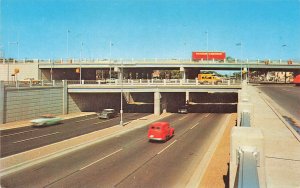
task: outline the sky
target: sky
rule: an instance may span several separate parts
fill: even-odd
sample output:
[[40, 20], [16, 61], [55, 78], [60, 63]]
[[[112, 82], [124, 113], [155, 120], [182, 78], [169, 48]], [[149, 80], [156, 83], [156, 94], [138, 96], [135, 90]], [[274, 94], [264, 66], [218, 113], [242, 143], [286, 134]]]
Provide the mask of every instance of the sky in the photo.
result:
[[300, 60], [300, 0], [170, 0], [0, 0], [1, 8], [0, 21], [0, 49], [2, 56], [23, 59], [58, 59], [62, 58], [117, 59], [151, 59], [155, 58], [178, 59], [187, 59], [191, 58], [192, 51], [219, 51], [226, 52], [227, 57], [255, 60], [260, 59], [286, 59]]

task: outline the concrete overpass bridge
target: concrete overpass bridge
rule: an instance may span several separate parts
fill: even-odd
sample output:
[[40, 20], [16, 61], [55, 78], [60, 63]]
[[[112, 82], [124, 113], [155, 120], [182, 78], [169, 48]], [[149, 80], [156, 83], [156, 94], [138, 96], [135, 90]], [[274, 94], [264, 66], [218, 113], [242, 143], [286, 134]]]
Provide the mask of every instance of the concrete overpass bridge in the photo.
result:
[[[90, 80], [116, 78], [119, 70], [123, 67], [123, 74], [125, 79], [149, 79], [153, 78], [153, 73], [157, 70], [166, 71], [164, 78], [191, 79], [195, 79], [201, 70], [221, 70], [234, 71], [249, 70], [249, 72], [258, 71], [266, 74], [271, 71], [284, 72], [292, 72], [296, 75], [300, 74], [300, 60], [289, 61], [277, 60], [249, 60], [217, 61], [197, 61], [178, 59], [143, 59], [139, 60], [131, 59], [114, 59], [110, 60], [106, 59], [86, 60], [71, 59], [49, 60], [41, 60], [37, 59], [33, 60], [7, 60], [5, 59], [0, 61], [0, 80], [22, 80], [27, 78], [31, 78], [37, 80], [81, 80]], [[19, 69], [19, 73], [15, 74], [15, 69]]]

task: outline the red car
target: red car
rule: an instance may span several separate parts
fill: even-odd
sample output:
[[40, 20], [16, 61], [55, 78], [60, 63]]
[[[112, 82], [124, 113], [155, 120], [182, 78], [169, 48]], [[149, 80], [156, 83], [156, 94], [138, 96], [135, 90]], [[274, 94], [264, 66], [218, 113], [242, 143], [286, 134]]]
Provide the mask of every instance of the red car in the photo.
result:
[[152, 123], [149, 127], [148, 134], [149, 141], [155, 140], [162, 141], [166, 141], [173, 136], [174, 136], [174, 128], [170, 126], [171, 125], [167, 122], [154, 122], [156, 123]]

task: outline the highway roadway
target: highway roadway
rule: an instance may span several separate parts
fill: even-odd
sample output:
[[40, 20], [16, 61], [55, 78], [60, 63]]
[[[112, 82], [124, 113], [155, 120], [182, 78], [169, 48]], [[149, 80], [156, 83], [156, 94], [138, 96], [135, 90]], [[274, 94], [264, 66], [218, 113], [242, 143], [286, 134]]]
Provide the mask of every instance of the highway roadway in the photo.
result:
[[68, 153], [2, 177], [1, 184], [2, 187], [147, 187], [183, 187], [187, 184], [197, 165], [202, 159], [208, 148], [228, 116], [227, 114], [203, 114], [192, 113], [188, 114], [173, 114], [161, 120], [170, 122], [175, 129], [175, 136], [165, 143], [161, 142], [149, 142], [147, 136], [148, 126], [143, 126], [139, 128], [113, 137], [73, 152]]
[[[120, 120], [120, 116], [112, 119], [100, 119], [95, 115], [90, 115], [88, 116], [75, 118], [62, 121], [62, 123], [55, 125], [44, 127], [36, 127], [28, 126], [20, 128], [0, 131], [1, 150], [0, 155], [1, 158], [22, 152], [40, 147], [61, 141], [85, 134], [103, 129], [119, 124]], [[149, 115], [150, 114], [144, 113], [124, 113], [123, 119], [124, 123]]]
[[297, 87], [293, 85], [281, 85], [283, 86], [277, 85], [271, 85], [269, 86], [260, 86], [259, 89], [269, 96], [274, 101], [281, 107], [291, 115], [299, 122], [300, 122], [300, 87]]
[[259, 87], [262, 91], [272, 99], [281, 109], [279, 109], [279, 112], [286, 121], [300, 134], [300, 87], [292, 85], [281, 85], [273, 86], [275, 85], [271, 85], [269, 86], [265, 86]]

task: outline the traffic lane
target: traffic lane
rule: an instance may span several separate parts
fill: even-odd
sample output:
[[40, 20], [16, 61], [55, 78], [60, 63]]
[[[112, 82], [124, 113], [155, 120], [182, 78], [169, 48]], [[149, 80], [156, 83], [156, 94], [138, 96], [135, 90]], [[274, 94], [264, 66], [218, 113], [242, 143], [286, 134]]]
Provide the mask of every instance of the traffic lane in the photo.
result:
[[[175, 136], [165, 143], [162, 142], [152, 143], [149, 142], [147, 136], [147, 127], [133, 133], [137, 137], [134, 142], [120, 146], [120, 147], [115, 149], [115, 151], [111, 153], [107, 153], [104, 157], [100, 156], [93, 161], [80, 168], [75, 172], [64, 177], [58, 180], [47, 186], [48, 187], [83, 187], [81, 186], [90, 187], [115, 187], [121, 182], [144, 165], [149, 161], [150, 161], [167, 148], [170, 143], [172, 143], [177, 136], [184, 135], [184, 131], [179, 131], [182, 133], [175, 133]], [[202, 119], [203, 115], [188, 114], [190, 115], [184, 115], [189, 117], [182, 120], [182, 115], [173, 116], [171, 123], [174, 127], [181, 127], [187, 131], [191, 129], [195, 125], [190, 123], [192, 115], [195, 118]], [[117, 139], [115, 144], [124, 143], [125, 140]], [[135, 187], [130, 185], [127, 187]]]
[[[3, 130], [0, 130], [0, 135], [4, 135], [17, 134], [21, 134], [19, 133], [34, 131], [32, 130], [33, 128], [32, 126], [29, 122], [28, 124], [23, 126], [23, 127], [16, 128]], [[68, 119], [62, 120], [61, 124], [64, 124], [73, 123], [74, 121], [91, 119], [91, 118], [95, 119], [98, 117], [94, 114], [90, 115], [89, 115], [77, 117]]]
[[116, 184], [116, 187], [185, 187], [190, 179], [200, 161], [202, 160], [210, 145], [213, 141], [222, 124], [227, 117], [222, 114], [214, 114], [209, 117], [204, 119], [198, 124], [196, 124], [191, 127], [182, 134], [174, 138], [174, 139], [166, 148], [162, 150], [152, 159]]
[[[143, 140], [147, 144], [149, 143], [147, 137], [147, 133], [148, 125], [140, 128], [112, 138], [102, 141], [91, 146], [87, 147], [81, 149], [56, 158], [52, 159], [15, 173], [2, 178], [2, 185], [5, 186], [18, 187], [16, 186], [31, 187], [39, 187], [47, 185], [51, 182], [55, 183], [55, 182], [65, 178], [78, 171], [82, 168], [98, 160], [107, 156], [121, 148], [131, 148], [134, 144]], [[166, 121], [175, 122], [183, 116], [175, 114], [161, 120], [162, 121]], [[154, 147], [163, 147], [163, 143], [161, 144], [148, 145]], [[184, 124], [189, 120], [185, 117]]]
[[[104, 122], [112, 122], [116, 124], [120, 121], [120, 118], [104, 119], [100, 119], [96, 117], [97, 118], [87, 118], [89, 119], [83, 118], [78, 120], [78, 119], [64, 123], [50, 126], [40, 127], [31, 127], [24, 129], [19, 130], [21, 129], [16, 130], [13, 132], [5, 133], [1, 134], [2, 143], [9, 142], [13, 142], [34, 137], [36, 137], [53, 133], [57, 132], [61, 133], [70, 132], [77, 132], [80, 128], [80, 130], [87, 129], [91, 127], [100, 128], [105, 128], [111, 126], [111, 123], [108, 124]], [[144, 113], [139, 114], [135, 113], [136, 114], [124, 114], [124, 119], [126, 122], [149, 115]], [[93, 126], [98, 124], [98, 127]], [[70, 129], [70, 126], [72, 126], [72, 129]]]
[[292, 86], [262, 86], [264, 87], [259, 87], [259, 89], [270, 97], [274, 101], [286, 111], [292, 115], [296, 120], [300, 121], [300, 87]]
[[[79, 123], [75, 123], [78, 121], [73, 121], [66, 124], [62, 124], [40, 128], [31, 128], [32, 131], [23, 132], [23, 134], [17, 134], [1, 135], [1, 157], [5, 157], [22, 152], [40, 147], [61, 141], [96, 131], [110, 127], [119, 124], [120, 118], [119, 117], [107, 120], [91, 119], [87, 120], [88, 124], [84, 121]], [[131, 121], [134, 119], [142, 118], [150, 114], [140, 113], [134, 114], [124, 114], [124, 123]]]

